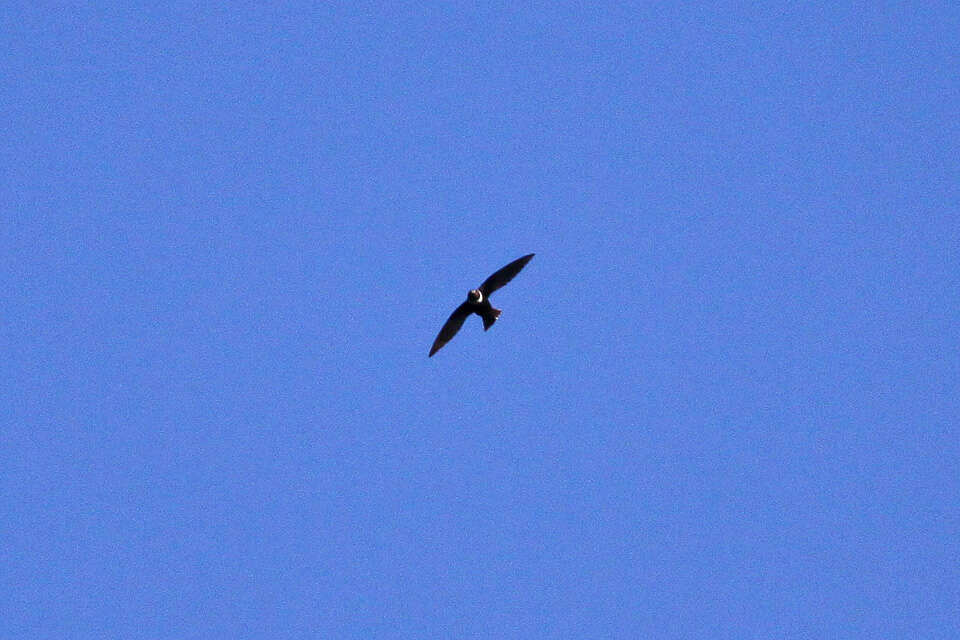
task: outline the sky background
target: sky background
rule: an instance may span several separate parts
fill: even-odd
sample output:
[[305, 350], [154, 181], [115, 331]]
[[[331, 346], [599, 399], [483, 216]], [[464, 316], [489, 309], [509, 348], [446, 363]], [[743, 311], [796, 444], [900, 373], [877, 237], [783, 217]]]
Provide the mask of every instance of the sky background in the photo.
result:
[[[0, 11], [0, 637], [11, 638], [958, 638], [960, 622], [960, 4], [900, 3], [561, 3], [65, 3], [12, 2]], [[493, 270], [530, 251], [534, 261], [492, 300], [504, 314], [488, 333], [475, 316], [433, 359], [426, 354], [446, 316]]]

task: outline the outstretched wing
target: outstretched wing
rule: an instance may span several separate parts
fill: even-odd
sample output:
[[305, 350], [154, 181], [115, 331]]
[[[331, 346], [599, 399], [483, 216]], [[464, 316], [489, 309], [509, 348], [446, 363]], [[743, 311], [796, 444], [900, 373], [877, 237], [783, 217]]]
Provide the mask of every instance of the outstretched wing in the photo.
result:
[[514, 278], [534, 256], [536, 254], [531, 253], [520, 258], [508, 264], [487, 278], [479, 288], [484, 297], [487, 297], [495, 291], [502, 287]]
[[428, 357], [432, 357], [435, 353], [454, 337], [461, 327], [471, 312], [469, 302], [464, 302], [452, 313], [440, 331], [432, 346]]

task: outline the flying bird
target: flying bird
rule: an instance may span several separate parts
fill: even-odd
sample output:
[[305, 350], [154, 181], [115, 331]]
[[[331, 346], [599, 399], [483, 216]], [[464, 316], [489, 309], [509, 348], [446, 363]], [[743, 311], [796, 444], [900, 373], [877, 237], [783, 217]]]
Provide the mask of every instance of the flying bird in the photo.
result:
[[435, 353], [454, 337], [461, 327], [468, 316], [474, 313], [482, 318], [484, 330], [488, 330], [500, 316], [501, 310], [493, 307], [489, 300], [490, 294], [502, 287], [513, 279], [536, 254], [531, 253], [515, 260], [494, 273], [483, 282], [479, 288], [470, 290], [465, 301], [452, 313], [440, 331], [430, 350], [428, 357], [432, 357]]

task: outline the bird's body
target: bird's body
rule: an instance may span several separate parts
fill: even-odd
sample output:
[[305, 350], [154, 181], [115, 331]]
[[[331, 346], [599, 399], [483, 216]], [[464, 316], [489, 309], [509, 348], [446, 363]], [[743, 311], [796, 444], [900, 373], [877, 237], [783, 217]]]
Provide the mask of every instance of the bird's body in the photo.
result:
[[467, 301], [463, 304], [467, 305], [469, 313], [474, 313], [482, 318], [485, 330], [489, 329], [500, 315], [502, 310], [494, 308], [488, 298], [484, 297], [482, 293], [479, 289], [469, 291]]
[[479, 288], [470, 290], [465, 301], [452, 313], [442, 328], [430, 350], [430, 358], [451, 339], [455, 336], [468, 316], [474, 313], [483, 319], [484, 330], [488, 330], [496, 321], [501, 314], [501, 310], [493, 307], [489, 299], [489, 295], [509, 282], [532, 258], [536, 254], [529, 254], [512, 262], [491, 275]]

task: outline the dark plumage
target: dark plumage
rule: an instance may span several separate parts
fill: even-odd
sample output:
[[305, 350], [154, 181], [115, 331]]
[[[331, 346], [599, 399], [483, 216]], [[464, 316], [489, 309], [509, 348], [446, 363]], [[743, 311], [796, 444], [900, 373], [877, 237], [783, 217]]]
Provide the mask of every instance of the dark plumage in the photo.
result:
[[482, 317], [484, 330], [489, 329], [501, 314], [501, 310], [492, 307], [488, 296], [505, 285], [513, 279], [535, 255], [531, 253], [512, 262], [497, 271], [485, 280], [479, 287], [468, 292], [467, 300], [457, 307], [443, 326], [431, 348], [429, 355], [431, 357], [456, 335], [466, 319], [472, 312]]

